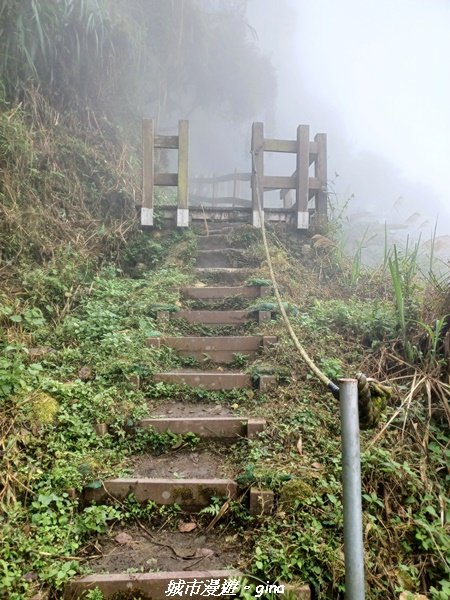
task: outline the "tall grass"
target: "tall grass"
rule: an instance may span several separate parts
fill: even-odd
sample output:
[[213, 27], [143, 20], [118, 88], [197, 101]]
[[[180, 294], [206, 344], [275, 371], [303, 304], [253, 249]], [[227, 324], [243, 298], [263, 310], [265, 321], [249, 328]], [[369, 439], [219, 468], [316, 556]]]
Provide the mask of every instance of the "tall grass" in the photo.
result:
[[[252, 42], [243, 11], [237, 3], [220, 0], [216, 2], [164, 0], [4, 0], [0, 4], [0, 77], [9, 101], [24, 100], [29, 89], [36, 89], [59, 108], [73, 108], [91, 111], [100, 108], [108, 115], [127, 117], [149, 114], [166, 118], [169, 113], [176, 113], [177, 118], [201, 107], [227, 114], [236, 120], [247, 119], [270, 101], [275, 89], [274, 72], [269, 61]], [[220, 69], [212, 67], [220, 63]]]
[[397, 310], [398, 322], [406, 358], [411, 361], [414, 359], [414, 351], [408, 336], [410, 321], [414, 320], [415, 315], [414, 312], [416, 300], [413, 295], [417, 291], [415, 287], [415, 279], [418, 269], [418, 256], [420, 245], [420, 238], [412, 248], [409, 248], [409, 238], [404, 252], [402, 256], [395, 244], [391, 255], [387, 257], [393, 288], [395, 305]]
[[397, 312], [398, 320], [405, 350], [407, 350], [407, 354], [410, 354], [409, 350], [409, 342], [407, 336], [407, 323], [405, 315], [405, 303], [404, 292], [401, 269], [397, 248], [398, 247], [394, 245], [393, 256], [388, 258], [388, 263], [393, 287], [395, 304]]
[[0, 72], [9, 97], [16, 96], [32, 85], [55, 92], [72, 94], [85, 84], [94, 82], [89, 71], [90, 65], [95, 65], [97, 74], [107, 67], [108, 54], [111, 49], [111, 23], [104, 0], [32, 0], [25, 2], [18, 0], [10, 0], [2, 3], [0, 10], [0, 22], [2, 26], [2, 34], [0, 38]]

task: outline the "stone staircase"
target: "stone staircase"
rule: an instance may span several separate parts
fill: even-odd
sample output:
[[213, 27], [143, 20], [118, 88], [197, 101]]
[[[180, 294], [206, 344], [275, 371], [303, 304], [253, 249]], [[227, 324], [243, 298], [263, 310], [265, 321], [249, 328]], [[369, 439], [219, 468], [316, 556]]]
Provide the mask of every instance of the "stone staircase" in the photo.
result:
[[[140, 427], [152, 427], [155, 432], [192, 433], [205, 440], [222, 445], [222, 450], [212, 458], [211, 476], [183, 477], [183, 465], [168, 457], [152, 457], [130, 477], [110, 479], [103, 482], [103, 488], [83, 490], [83, 502], [103, 502], [112, 497], [123, 501], [131, 492], [138, 502], [152, 501], [159, 505], [178, 504], [185, 513], [194, 513], [209, 505], [214, 497], [243, 500], [243, 491], [233, 479], [221, 474], [218, 456], [234, 441], [244, 438], [253, 438], [265, 429], [265, 419], [227, 414], [213, 414], [214, 410], [200, 401], [183, 407], [173, 402], [154, 415], [139, 422]], [[260, 376], [257, 381], [245, 372], [230, 368], [235, 360], [236, 353], [252, 359], [277, 341], [277, 337], [261, 335], [193, 336], [180, 337], [166, 336], [146, 340], [149, 346], [166, 346], [185, 357], [207, 362], [212, 368], [171, 370], [154, 375], [154, 381], [188, 386], [205, 390], [225, 390], [249, 388], [262, 392], [275, 385], [275, 377], [267, 375]], [[157, 556], [155, 565], [158, 571], [130, 573], [123, 572], [97, 573], [75, 579], [65, 587], [64, 599], [80, 598], [88, 590], [98, 587], [107, 599], [119, 593], [126, 594], [122, 598], [149, 598], [156, 600], [168, 597], [166, 592], [171, 581], [188, 581], [215, 582], [215, 586], [226, 586], [240, 575], [234, 569], [224, 568], [233, 563], [232, 559], [220, 568], [201, 560], [205, 570], [186, 570], [180, 567], [168, 570], [160, 567]], [[248, 276], [248, 270], [235, 267], [228, 251], [227, 237], [222, 228], [199, 237], [199, 247], [197, 272], [200, 280], [219, 280], [222, 285], [185, 288], [182, 292], [183, 299], [204, 304], [221, 302], [231, 298], [244, 299], [249, 302], [270, 293], [270, 289], [263, 286], [248, 286], [243, 283]], [[185, 310], [174, 313], [159, 313], [158, 318], [162, 324], [173, 318], [182, 319], [188, 323], [212, 327], [227, 325], [239, 328], [250, 321], [262, 323], [270, 319], [270, 313], [244, 310]], [[246, 500], [250, 513], [256, 515], [268, 515], [273, 507], [273, 492], [250, 487]], [[309, 588], [305, 587], [297, 590], [293, 597], [306, 600], [310, 598]], [[191, 598], [205, 597], [204, 588], [199, 587], [186, 594]], [[215, 597], [232, 597], [229, 593], [214, 593]], [[147, 470], [156, 475], [149, 477], [140, 475]], [[236, 284], [226, 286], [222, 284], [225, 279]], [[167, 477], [167, 471], [176, 473], [176, 477]], [[158, 476], [159, 469], [166, 474], [163, 478]], [[167, 458], [174, 463], [167, 469]]]

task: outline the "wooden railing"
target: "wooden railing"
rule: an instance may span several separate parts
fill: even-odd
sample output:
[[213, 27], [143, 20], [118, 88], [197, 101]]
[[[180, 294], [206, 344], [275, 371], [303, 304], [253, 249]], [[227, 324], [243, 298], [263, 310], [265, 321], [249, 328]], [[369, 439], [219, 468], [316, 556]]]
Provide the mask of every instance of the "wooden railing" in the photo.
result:
[[[177, 217], [176, 221], [178, 227], [188, 227], [189, 223], [188, 196], [188, 156], [189, 134], [189, 122], [185, 120], [179, 121], [177, 136], [155, 135], [153, 119], [143, 119], [143, 195], [141, 209], [141, 226], [154, 226], [154, 186], [177, 186]], [[155, 152], [159, 149], [178, 149], [178, 173], [155, 173]]]
[[[221, 206], [242, 207], [251, 207], [250, 192], [251, 173], [234, 172], [226, 175], [207, 177], [201, 176], [190, 179], [190, 192], [189, 199], [192, 206], [208, 205], [217, 207]], [[242, 182], [248, 182], [246, 198], [242, 193], [243, 189]]]
[[[280, 140], [264, 138], [263, 123], [253, 123], [252, 134], [252, 155], [253, 159], [252, 182], [252, 197], [253, 225], [258, 226], [260, 220], [258, 206], [258, 198], [263, 199], [264, 191], [280, 189], [284, 204], [284, 208], [290, 208], [296, 211], [297, 229], [309, 229], [310, 200], [314, 199], [313, 209], [316, 224], [322, 226], [327, 219], [327, 143], [326, 134], [317, 134], [312, 142], [309, 138], [309, 125], [298, 125], [296, 140]], [[264, 176], [264, 152], [296, 153], [296, 169], [292, 175], [287, 177], [269, 176]], [[287, 206], [287, 193], [290, 189], [295, 191], [295, 201], [292, 207]], [[314, 165], [314, 177], [309, 176], [310, 165]]]
[[[310, 142], [308, 125], [298, 125], [296, 140], [283, 140], [264, 138], [264, 123], [253, 123], [251, 148], [252, 172], [237, 172], [227, 175], [208, 177], [195, 177], [188, 182], [188, 121], [179, 121], [178, 136], [155, 135], [153, 119], [145, 119], [143, 125], [143, 200], [141, 208], [141, 225], [152, 226], [154, 214], [153, 198], [154, 186], [178, 186], [176, 226], [185, 227], [189, 225], [189, 203], [193, 210], [197, 207], [221, 210], [251, 211], [250, 220], [255, 227], [260, 227], [267, 211], [274, 219], [273, 210], [264, 205], [264, 192], [279, 190], [283, 206], [277, 219], [289, 221], [298, 229], [310, 229], [310, 215], [314, 215], [314, 227], [321, 227], [327, 222], [327, 134], [318, 134]], [[264, 175], [264, 154], [267, 152], [296, 154], [296, 170], [289, 176]], [[178, 149], [178, 173], [155, 173], [155, 152], [159, 149]], [[244, 183], [249, 183], [246, 194], [241, 194]], [[258, 200], [261, 205], [261, 214], [258, 205]], [[189, 184], [192, 192], [188, 192]]]

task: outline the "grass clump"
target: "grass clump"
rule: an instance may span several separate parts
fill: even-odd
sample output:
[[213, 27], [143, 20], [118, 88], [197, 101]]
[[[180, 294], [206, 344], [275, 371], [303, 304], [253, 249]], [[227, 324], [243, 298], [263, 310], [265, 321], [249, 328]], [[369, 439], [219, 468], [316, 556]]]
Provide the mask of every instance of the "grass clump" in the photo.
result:
[[[181, 243], [184, 253], [189, 235], [156, 236], [167, 262], [158, 259], [159, 269], [146, 272], [138, 279], [125, 276], [120, 267], [109, 265], [95, 269], [77, 282], [79, 291], [68, 305], [64, 290], [70, 269], [75, 269], [74, 255], [59, 267], [53, 262], [43, 264], [35, 274], [34, 285], [29, 282], [12, 299], [5, 296], [0, 303], [3, 330], [0, 340], [0, 444], [3, 466], [0, 476], [0, 536], [7, 541], [0, 550], [1, 573], [0, 588], [16, 600], [28, 597], [36, 588], [35, 581], [56, 591], [81, 568], [77, 555], [89, 537], [105, 531], [109, 523], [125, 518], [117, 508], [105, 506], [80, 507], [74, 496], [85, 486], [123, 472], [131, 454], [144, 451], [159, 452], [183, 445], [194, 445], [197, 440], [136, 429], [134, 423], [148, 414], [147, 400], [143, 391], [147, 377], [163, 364], [174, 365], [179, 359], [164, 349], [146, 348], [145, 339], [157, 332], [151, 306], [159, 302], [178, 302], [178, 287], [189, 281], [189, 277], [173, 267], [172, 257], [177, 255], [176, 245]], [[96, 432], [98, 423], [107, 423], [107, 433], [101, 436]]]

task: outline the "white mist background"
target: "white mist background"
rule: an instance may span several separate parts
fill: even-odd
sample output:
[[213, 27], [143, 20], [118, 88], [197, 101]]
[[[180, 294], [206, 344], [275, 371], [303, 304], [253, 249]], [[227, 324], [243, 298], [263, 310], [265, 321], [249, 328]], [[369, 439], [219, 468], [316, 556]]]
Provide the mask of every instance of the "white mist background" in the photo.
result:
[[439, 234], [444, 242], [450, 232], [450, 3], [446, 0], [289, 0], [250, 0], [247, 13], [249, 23], [256, 31], [258, 43], [271, 58], [276, 68], [278, 79], [277, 101], [273, 112], [265, 117], [267, 136], [294, 139], [297, 124], [310, 124], [312, 134], [325, 131], [328, 135], [328, 156], [329, 178], [342, 203], [353, 195], [349, 205], [349, 219], [355, 223], [376, 222], [402, 226], [412, 235], [421, 233], [423, 241], [429, 239], [437, 217]]

